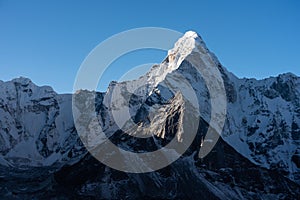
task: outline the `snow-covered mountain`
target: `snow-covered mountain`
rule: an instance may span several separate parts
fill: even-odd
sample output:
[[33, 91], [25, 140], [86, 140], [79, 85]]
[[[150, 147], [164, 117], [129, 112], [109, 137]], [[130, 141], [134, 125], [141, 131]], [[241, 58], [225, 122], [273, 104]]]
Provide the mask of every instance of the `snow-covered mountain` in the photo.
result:
[[7, 82], [1, 82], [0, 87], [0, 139], [0, 148], [1, 152], [0, 159], [2, 165], [18, 167], [21, 166], [49, 166], [59, 162], [65, 164], [69, 162], [76, 161], [82, 157], [85, 150], [82, 146], [75, 129], [72, 116], [71, 101], [72, 95], [59, 95], [55, 93], [51, 87], [47, 86], [39, 87], [34, 84], [28, 78], [18, 78]]
[[[4, 186], [0, 191], [0, 195], [23, 194], [26, 199], [33, 193], [38, 196], [53, 190], [59, 195], [69, 197], [73, 195], [90, 196], [106, 198], [137, 198], [141, 197], [156, 198], [191, 198], [195, 195], [201, 195], [206, 198], [221, 199], [295, 198], [299, 196], [300, 170], [300, 78], [290, 73], [261, 80], [238, 78], [224, 68], [215, 56], [210, 52], [201, 38], [194, 32], [190, 31], [180, 38], [162, 63], [153, 67], [148, 73], [136, 80], [118, 83], [112, 81], [106, 93], [91, 92], [82, 90], [73, 95], [73, 104], [77, 112], [74, 123], [72, 112], [72, 95], [55, 93], [50, 87], [38, 87], [27, 78], [20, 78], [0, 83], [0, 162], [2, 171], [11, 170], [13, 175], [2, 173]], [[187, 151], [175, 162], [166, 168], [146, 174], [135, 174], [120, 172], [98, 162], [87, 152], [78, 135], [89, 131], [89, 135], [79, 135], [91, 149], [98, 145], [101, 136], [95, 127], [98, 123], [101, 129], [112, 142], [124, 150], [136, 152], [147, 152], [156, 150], [167, 145], [174, 137], [178, 145], [188, 143], [190, 127], [185, 127], [186, 121], [198, 132]], [[11, 176], [27, 181], [28, 177], [18, 176], [20, 169], [24, 169], [23, 173], [37, 169], [39, 176], [43, 173], [45, 186], [29, 192], [21, 185], [12, 190], [7, 188], [15, 183]], [[220, 115], [212, 116], [216, 106], [213, 102], [222, 91], [215, 87], [217, 94], [211, 93], [210, 85], [219, 80], [218, 74], [210, 72], [213, 68], [218, 69], [224, 83], [226, 102], [220, 102]], [[203, 159], [198, 157], [199, 152], [212, 142], [205, 135], [211, 127], [215, 134], [221, 136], [213, 150]], [[91, 107], [96, 109], [95, 120], [88, 121]], [[56, 186], [70, 185], [65, 192]], [[137, 161], [124, 156], [124, 160], [131, 163]], [[223, 128], [222, 118], [226, 116]], [[99, 152], [106, 151], [100, 147]], [[76, 193], [71, 192], [75, 187]], [[223, 113], [222, 106], [226, 108]]]

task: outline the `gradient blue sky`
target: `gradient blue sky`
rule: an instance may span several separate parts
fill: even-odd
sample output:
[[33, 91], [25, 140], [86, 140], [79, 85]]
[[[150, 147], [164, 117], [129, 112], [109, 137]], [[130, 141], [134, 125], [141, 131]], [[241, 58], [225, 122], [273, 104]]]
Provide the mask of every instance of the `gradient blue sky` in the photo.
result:
[[[169, 1], [158, 0], [144, 1], [74, 1], [69, 0], [31, 1], [0, 0], [0, 79], [5, 81], [20, 76], [30, 77], [37, 85], [51, 85], [58, 93], [71, 92], [77, 71], [84, 59], [95, 46], [112, 35], [129, 29], [148, 26], [155, 26], [169, 28], [182, 32], [193, 30], [200, 34], [210, 50], [214, 52], [225, 67], [239, 77], [252, 77], [260, 79], [286, 72], [291, 72], [300, 76], [300, 1], [295, 0], [277, 1], [268, 0], [234, 1], [229, 0], [219, 1], [210, 0], [202, 1], [175, 0]], [[152, 50], [144, 51], [131, 53], [121, 58], [114, 63], [114, 70], [108, 72], [101, 83], [100, 89], [104, 89], [110, 80], [117, 80], [123, 72], [134, 66], [151, 62], [158, 63], [165, 57], [166, 52]]]

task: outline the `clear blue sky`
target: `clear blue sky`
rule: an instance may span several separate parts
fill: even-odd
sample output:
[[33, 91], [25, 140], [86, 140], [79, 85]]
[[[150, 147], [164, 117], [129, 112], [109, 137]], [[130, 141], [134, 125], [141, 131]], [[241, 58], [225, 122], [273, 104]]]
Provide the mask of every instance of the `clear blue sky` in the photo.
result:
[[[258, 79], [276, 75], [285, 72], [291, 72], [300, 76], [300, 1], [296, 0], [275, 1], [271, 0], [243, 1], [220, 0], [216, 1], [212, 0], [200, 1], [177, 0], [168, 1], [164, 0], [138, 1], [75, 1], [71, 0], [31, 1], [0, 0], [0, 80], [8, 80], [21, 76], [30, 77], [37, 85], [51, 85], [58, 93], [71, 92], [76, 73], [81, 63], [90, 51], [102, 41], [119, 32], [134, 28], [148, 26], [155, 26], [169, 28], [182, 32], [193, 30], [199, 33], [205, 41], [209, 49], [214, 52], [225, 67], [239, 77], [254, 77]], [[115, 65], [120, 68], [124, 66], [130, 67], [149, 62], [160, 62], [165, 56], [166, 52], [150, 50], [130, 54], [118, 60]], [[105, 88], [110, 80], [118, 79], [121, 74], [110, 72], [100, 88]]]

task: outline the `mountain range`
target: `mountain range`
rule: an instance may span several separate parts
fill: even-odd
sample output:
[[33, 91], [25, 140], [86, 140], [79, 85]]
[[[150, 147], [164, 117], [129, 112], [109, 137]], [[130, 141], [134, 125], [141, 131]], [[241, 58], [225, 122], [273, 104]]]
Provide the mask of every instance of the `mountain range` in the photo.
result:
[[[299, 199], [300, 192], [300, 78], [290, 72], [261, 80], [244, 78], [240, 79], [228, 71], [209, 50], [202, 39], [197, 33], [190, 31], [179, 39], [162, 62], [154, 66], [144, 75], [134, 81], [111, 82], [106, 92], [100, 92], [81, 90], [73, 94], [58, 94], [49, 86], [37, 86], [30, 79], [21, 77], [5, 82], [0, 81], [0, 193], [1, 199], [59, 198], [64, 199], [84, 198], [91, 199], [276, 199]], [[135, 153], [153, 152], [161, 149], [172, 150], [172, 154], [161, 153], [163, 160], [171, 160], [169, 165], [155, 170], [156, 159], [148, 156], [145, 161], [124, 155], [123, 150]], [[102, 152], [107, 152], [107, 140], [122, 150], [110, 153], [119, 155], [123, 163], [130, 163], [132, 167], [121, 171], [104, 163], [109, 161], [109, 157]], [[218, 103], [219, 88], [214, 86], [221, 76], [224, 88], [225, 102]], [[168, 146], [169, 143], [186, 147], [183, 151]], [[207, 147], [212, 148], [205, 156], [201, 156], [201, 151]], [[218, 69], [220, 77], [215, 73], [211, 73], [211, 69]], [[103, 159], [100, 163], [95, 155], [101, 155]], [[147, 159], [154, 163], [152, 168], [146, 161]], [[196, 136], [190, 140], [192, 129]]]

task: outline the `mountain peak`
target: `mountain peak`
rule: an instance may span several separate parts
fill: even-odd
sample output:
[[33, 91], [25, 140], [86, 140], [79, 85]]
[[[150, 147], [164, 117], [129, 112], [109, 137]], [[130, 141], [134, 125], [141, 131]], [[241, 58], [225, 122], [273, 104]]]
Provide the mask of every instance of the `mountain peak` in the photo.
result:
[[30, 79], [22, 76], [18, 77], [20, 78], [16, 78], [12, 79], [12, 82], [19, 83], [22, 85], [27, 85], [32, 82]]
[[200, 35], [196, 32], [194, 31], [187, 31], [184, 35], [183, 37], [188, 38], [193, 38], [197, 40], [201, 40], [202, 42], [202, 39]]
[[168, 53], [169, 60], [170, 62], [175, 61], [175, 62], [184, 60], [186, 56], [187, 56], [193, 52], [194, 51], [200, 52], [198, 51], [200, 51], [204, 53], [209, 53], [209, 51], [201, 37], [195, 32], [193, 31], [187, 31], [182, 37], [178, 39], [178, 40], [175, 44], [173, 49], [169, 50]]

